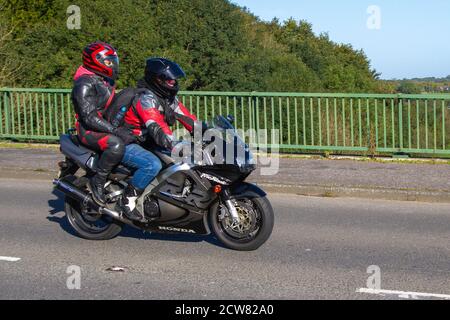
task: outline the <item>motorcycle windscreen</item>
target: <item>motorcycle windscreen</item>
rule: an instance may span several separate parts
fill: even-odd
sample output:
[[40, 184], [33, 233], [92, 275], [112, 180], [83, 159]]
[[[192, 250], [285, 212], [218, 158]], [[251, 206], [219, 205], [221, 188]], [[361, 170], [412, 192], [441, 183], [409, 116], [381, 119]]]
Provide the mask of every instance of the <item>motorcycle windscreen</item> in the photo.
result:
[[229, 129], [227, 130], [214, 128], [213, 130], [215, 137], [214, 142], [216, 150], [219, 148], [222, 149], [222, 155], [214, 154], [211, 156], [215, 157], [215, 163], [222, 163], [234, 165], [241, 167], [255, 164], [254, 160], [253, 155], [249, 147], [244, 141], [239, 134], [239, 130]]

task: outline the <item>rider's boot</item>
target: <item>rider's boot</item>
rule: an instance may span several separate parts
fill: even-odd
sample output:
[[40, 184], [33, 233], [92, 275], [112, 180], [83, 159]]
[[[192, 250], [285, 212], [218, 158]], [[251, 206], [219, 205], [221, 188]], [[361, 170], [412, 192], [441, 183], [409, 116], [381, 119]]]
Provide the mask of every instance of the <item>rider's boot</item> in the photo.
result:
[[95, 202], [96, 202], [100, 205], [105, 205], [106, 201], [105, 194], [105, 189], [104, 187], [106, 183], [109, 172], [105, 170], [99, 169], [98, 169], [97, 173], [92, 177], [90, 178], [89, 182], [89, 186], [92, 193], [92, 196]]
[[136, 206], [137, 200], [144, 190], [136, 189], [130, 183], [126, 188], [123, 195], [119, 201], [119, 205], [126, 217], [133, 221], [142, 222], [147, 222], [147, 219], [137, 210]]

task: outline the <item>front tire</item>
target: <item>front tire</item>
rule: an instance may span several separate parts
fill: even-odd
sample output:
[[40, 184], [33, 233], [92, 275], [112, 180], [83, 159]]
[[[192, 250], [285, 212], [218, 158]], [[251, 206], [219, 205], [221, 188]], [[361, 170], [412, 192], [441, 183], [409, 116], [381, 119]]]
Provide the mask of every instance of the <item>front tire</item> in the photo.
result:
[[[65, 195], [65, 212], [69, 223], [79, 236], [82, 238], [90, 240], [108, 240], [117, 236], [122, 230], [122, 224], [102, 215], [88, 215], [83, 212], [82, 204], [75, 200]], [[74, 185], [82, 190], [87, 191], [87, 185], [88, 179], [85, 177], [77, 178], [72, 176], [71, 181]]]
[[274, 224], [274, 214], [273, 209], [269, 201], [266, 197], [247, 199], [240, 199], [236, 200], [239, 214], [241, 218], [241, 225], [236, 225], [231, 222], [230, 217], [224, 217], [221, 211], [222, 204], [216, 203], [211, 209], [209, 216], [209, 221], [212, 232], [227, 248], [240, 251], [252, 251], [257, 249], [267, 241], [272, 232]]

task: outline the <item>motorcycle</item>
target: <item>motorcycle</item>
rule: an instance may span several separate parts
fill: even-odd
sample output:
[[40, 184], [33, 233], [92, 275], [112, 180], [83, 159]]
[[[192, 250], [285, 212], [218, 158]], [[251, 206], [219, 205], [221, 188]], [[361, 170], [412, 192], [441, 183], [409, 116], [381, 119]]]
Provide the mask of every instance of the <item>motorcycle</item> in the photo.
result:
[[[255, 250], [265, 243], [271, 235], [274, 223], [274, 212], [265, 192], [255, 185], [244, 181], [255, 169], [252, 153], [233, 127], [231, 117], [216, 116], [209, 125], [216, 133], [227, 134], [223, 146], [223, 154], [233, 154], [232, 160], [224, 163], [215, 163], [211, 146], [217, 146], [217, 140], [202, 136], [196, 143], [202, 155], [201, 161], [192, 161], [192, 157], [184, 157], [177, 161], [168, 153], [160, 149], [150, 149], [153, 153], [159, 157], [163, 165], [163, 169], [137, 200], [136, 208], [147, 219], [143, 223], [130, 220], [117, 209], [117, 203], [134, 173], [122, 165], [118, 165], [110, 174], [105, 186], [107, 203], [103, 206], [96, 203], [92, 198], [87, 185], [90, 177], [96, 172], [97, 153], [81, 144], [73, 129], [60, 137], [60, 150], [65, 156], [65, 160], [59, 163], [60, 171], [58, 178], [52, 181], [56, 188], [65, 194], [65, 204], [64, 209], [69, 223], [80, 237], [92, 240], [105, 240], [117, 237], [125, 224], [145, 231], [163, 233], [177, 233], [197, 235], [207, 235], [212, 234], [227, 248], [243, 251]], [[243, 148], [244, 152], [238, 152], [239, 147]], [[77, 175], [81, 168], [83, 173]]]

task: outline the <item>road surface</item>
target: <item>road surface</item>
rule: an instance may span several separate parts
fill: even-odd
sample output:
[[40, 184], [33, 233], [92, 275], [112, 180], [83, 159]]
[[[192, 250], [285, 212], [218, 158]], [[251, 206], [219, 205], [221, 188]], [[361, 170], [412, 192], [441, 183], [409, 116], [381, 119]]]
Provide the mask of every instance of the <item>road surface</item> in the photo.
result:
[[[355, 199], [349, 198], [325, 198], [275, 194], [269, 195], [276, 214], [275, 228], [269, 241], [256, 252], [237, 252], [222, 248], [212, 237], [205, 237], [146, 234], [127, 227], [120, 236], [112, 240], [96, 242], [81, 239], [74, 235], [64, 216], [62, 198], [53, 191], [50, 181], [10, 179], [0, 178], [0, 299], [399, 299], [399, 294], [376, 295], [356, 291], [367, 286], [368, 277], [378, 275], [366, 272], [379, 267], [381, 289], [432, 294], [450, 294], [450, 204], [442, 204]], [[68, 289], [69, 266], [78, 266], [80, 273], [80, 289]], [[125, 272], [112, 272], [106, 270], [114, 266], [123, 267]], [[433, 299], [437, 296], [419, 296]]]

